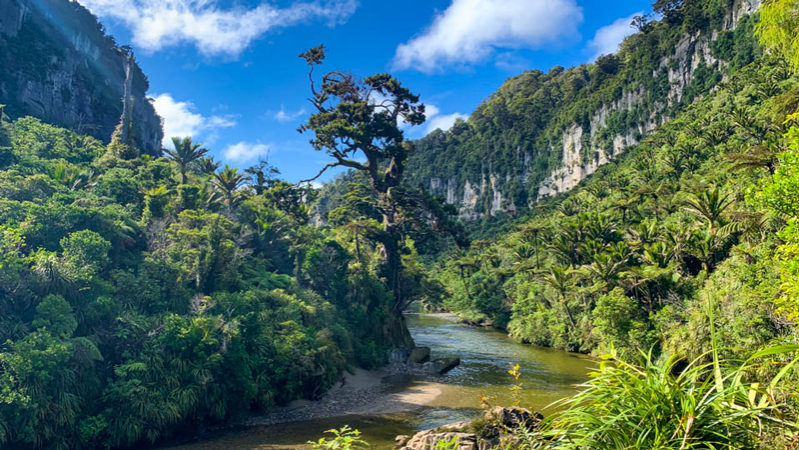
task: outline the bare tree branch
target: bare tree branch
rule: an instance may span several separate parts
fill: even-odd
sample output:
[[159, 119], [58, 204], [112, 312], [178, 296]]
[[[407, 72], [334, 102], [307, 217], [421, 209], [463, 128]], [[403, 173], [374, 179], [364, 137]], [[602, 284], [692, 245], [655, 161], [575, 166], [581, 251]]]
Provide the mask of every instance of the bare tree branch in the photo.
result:
[[335, 167], [340, 166], [340, 164], [336, 163], [328, 163], [321, 171], [317, 173], [317, 175], [309, 179], [299, 181], [295, 186], [299, 186], [303, 184], [308, 184], [312, 182], [317, 180], [320, 177], [329, 169]]

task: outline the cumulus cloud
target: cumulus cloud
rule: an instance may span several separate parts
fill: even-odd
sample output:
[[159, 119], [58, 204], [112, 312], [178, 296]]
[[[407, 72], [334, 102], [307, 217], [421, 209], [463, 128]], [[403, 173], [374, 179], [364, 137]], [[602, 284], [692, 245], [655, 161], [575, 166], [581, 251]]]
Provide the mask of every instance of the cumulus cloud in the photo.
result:
[[487, 59], [499, 48], [539, 48], [544, 45], [558, 42], [563, 39], [578, 36], [577, 26], [584, 20], [582, 10], [574, 0], [452, 0], [452, 4], [444, 11], [435, 17], [432, 24], [421, 34], [398, 47], [394, 59], [395, 69], [413, 68], [428, 73], [439, 71], [445, 65], [471, 65]]
[[185, 137], [190, 136], [196, 139], [203, 139], [206, 144], [212, 144], [216, 139], [218, 130], [232, 127], [236, 125], [235, 116], [231, 115], [218, 116], [220, 115], [206, 116], [196, 112], [196, 106], [190, 101], [176, 101], [168, 92], [153, 96], [155, 110], [163, 118], [164, 126], [164, 145], [171, 141], [171, 137]]
[[[441, 109], [434, 104], [429, 103], [425, 103], [425, 112], [426, 120], [421, 126], [414, 126], [400, 118], [398, 120], [398, 125], [405, 130], [413, 133], [417, 133], [424, 129], [424, 134], [428, 134], [437, 129], [445, 131], [449, 130], [454, 124], [457, 119], [467, 120], [469, 116], [458, 112], [447, 115], [441, 115]], [[376, 92], [372, 92], [369, 101], [373, 104], [379, 104], [386, 100], [386, 97]]]
[[254, 40], [271, 30], [288, 27], [312, 21], [322, 21], [332, 26], [343, 22], [353, 14], [357, 5], [357, 0], [316, 0], [294, 3], [286, 7], [280, 7], [265, 3], [249, 9], [239, 6], [223, 8], [217, 0], [77, 0], [98, 16], [116, 19], [123, 23], [131, 30], [134, 46], [150, 51], [156, 51], [165, 47], [192, 43], [202, 54], [237, 56]]
[[285, 123], [292, 122], [298, 119], [306, 114], [308, 112], [303, 108], [294, 112], [286, 111], [284, 105], [281, 105], [281, 109], [276, 113], [274, 114], [274, 118], [280, 122]]
[[611, 24], [598, 29], [593, 39], [590, 40], [587, 45], [592, 54], [590, 61], [594, 61], [600, 56], [614, 53], [619, 50], [619, 46], [627, 36], [633, 34], [637, 31], [631, 24], [634, 17], [643, 14], [643, 12], [637, 12], [629, 16], [618, 19]]
[[468, 119], [468, 115], [462, 114], [457, 112], [447, 115], [436, 115], [428, 119], [426, 123], [426, 132], [427, 134], [438, 129], [445, 131], [449, 130], [455, 123], [459, 119], [465, 120]]
[[222, 151], [225, 159], [235, 162], [244, 162], [254, 160], [261, 156], [267, 155], [270, 149], [268, 145], [260, 143], [251, 143], [243, 141], [230, 145]]

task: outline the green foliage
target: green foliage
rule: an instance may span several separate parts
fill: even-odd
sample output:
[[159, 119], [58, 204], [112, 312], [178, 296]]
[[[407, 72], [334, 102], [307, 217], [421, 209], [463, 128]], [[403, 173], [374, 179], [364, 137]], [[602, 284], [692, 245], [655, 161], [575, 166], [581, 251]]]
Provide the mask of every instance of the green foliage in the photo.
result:
[[[541, 202], [525, 221], [521, 220], [508, 232], [474, 244], [468, 252], [453, 251], [433, 268], [444, 290], [442, 306], [473, 322], [489, 322], [506, 329], [519, 341], [600, 355], [614, 348], [622, 356], [636, 355], [639, 351], [672, 352], [695, 357], [708, 349], [709, 317], [699, 298], [713, 294], [727, 300], [716, 306], [716, 320], [725, 325], [718, 335], [726, 347], [751, 350], [793, 338], [796, 306], [796, 254], [793, 226], [785, 227], [799, 196], [792, 192], [795, 131], [791, 128], [794, 96], [798, 86], [781, 61], [763, 58], [737, 71], [719, 89], [696, 102], [636, 146], [603, 167], [569, 193]], [[740, 352], [729, 351], [727, 357], [741, 357]]]
[[799, 26], [799, 4], [794, 0], [770, 0], [763, 3], [760, 12], [760, 22], [757, 27], [757, 33], [762, 43], [777, 52], [795, 68], [799, 67], [799, 38], [796, 33], [797, 26]]
[[334, 435], [334, 438], [329, 440], [325, 438], [320, 438], [317, 442], [309, 441], [314, 449], [347, 450], [352, 450], [365, 449], [369, 444], [359, 438], [361, 433], [357, 430], [352, 430], [349, 426], [345, 426], [340, 429], [332, 429], [325, 432]]
[[637, 346], [653, 345], [652, 339], [649, 335], [647, 320], [635, 299], [624, 295], [624, 290], [618, 287], [612, 291], [600, 297], [592, 313], [595, 333], [604, 346], [610, 346], [605, 350], [616, 349], [623, 354], [631, 343]]
[[[201, 423], [219, 422], [248, 410], [257, 410], [303, 398], [316, 398], [337, 381], [343, 369], [354, 364], [369, 368], [385, 363], [388, 344], [386, 322], [392, 315], [392, 295], [383, 280], [383, 263], [378, 249], [380, 228], [374, 223], [361, 223], [355, 236], [350, 221], [341, 221], [339, 229], [309, 226], [311, 191], [275, 179], [276, 171], [260, 166], [243, 171], [201, 160], [204, 149], [184, 138], [166, 158], [119, 154], [94, 140], [24, 117], [8, 126], [12, 154], [0, 174], [0, 428], [2, 448], [111, 448], [155, 441]], [[420, 298], [423, 274], [410, 240], [401, 250], [404, 264], [415, 269], [402, 282], [410, 295]]]
[[[640, 365], [631, 364], [614, 356], [608, 355], [599, 372], [592, 374], [592, 380], [584, 385], [581, 392], [561, 402], [566, 409], [548, 419], [550, 432], [555, 442], [548, 445], [552, 448], [623, 448], [627, 449], [756, 448], [761, 439], [778, 430], [784, 422], [777, 418], [778, 402], [756, 384], [749, 384], [745, 381], [750, 364], [716, 359], [705, 364], [699, 360], [685, 361], [674, 356], [655, 361], [651, 353], [644, 354]], [[775, 348], [755, 355], [764, 355], [785, 350]]]

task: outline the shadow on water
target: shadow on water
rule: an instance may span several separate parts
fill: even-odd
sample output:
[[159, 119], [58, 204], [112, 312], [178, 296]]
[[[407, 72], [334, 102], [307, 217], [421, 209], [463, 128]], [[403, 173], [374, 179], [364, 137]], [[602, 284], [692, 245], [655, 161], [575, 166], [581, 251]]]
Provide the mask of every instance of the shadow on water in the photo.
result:
[[407, 314], [407, 322], [417, 346], [426, 346], [432, 349], [433, 357], [446, 356], [459, 356], [463, 364], [444, 376], [429, 376], [419, 377], [399, 376], [389, 377], [383, 381], [391, 385], [389, 390], [413, 393], [420, 386], [434, 384], [441, 392], [427, 407], [410, 412], [362, 416], [345, 416], [267, 426], [234, 429], [208, 439], [181, 446], [180, 450], [239, 449], [310, 449], [305, 443], [323, 436], [326, 430], [347, 425], [362, 432], [371, 449], [392, 449], [395, 435], [407, 434], [453, 422], [472, 419], [480, 414], [480, 395], [493, 396], [492, 404], [507, 405], [512, 403], [509, 387], [512, 381], [507, 371], [510, 363], [519, 363], [522, 370], [523, 404], [532, 409], [547, 413], [549, 404], [575, 392], [574, 385], [586, 381], [589, 370], [597, 365], [595, 361], [585, 357], [556, 350], [521, 344], [495, 330], [465, 326], [454, 322], [446, 315]]

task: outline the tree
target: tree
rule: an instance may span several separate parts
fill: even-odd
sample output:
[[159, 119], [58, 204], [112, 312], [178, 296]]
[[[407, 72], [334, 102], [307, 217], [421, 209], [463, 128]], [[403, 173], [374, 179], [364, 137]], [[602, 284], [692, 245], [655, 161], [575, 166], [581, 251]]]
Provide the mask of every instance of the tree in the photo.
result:
[[232, 167], [226, 164], [223, 169], [215, 173], [214, 174], [214, 185], [222, 192], [225, 197], [225, 201], [227, 208], [229, 214], [232, 213], [232, 209], [237, 201], [237, 190], [243, 185], [247, 179], [246, 175], [238, 171], [238, 168]]
[[265, 190], [270, 188], [275, 181], [276, 176], [280, 174], [280, 171], [275, 167], [271, 165], [264, 159], [260, 159], [257, 165], [252, 166], [246, 169], [245, 173], [250, 176], [252, 185], [257, 195], [262, 194]]
[[221, 165], [220, 162], [215, 161], [213, 157], [202, 157], [196, 161], [194, 165], [197, 171], [203, 174], [208, 175], [212, 175], [218, 170]]
[[704, 189], [692, 198], [685, 201], [686, 210], [702, 218], [708, 222], [711, 233], [715, 233], [720, 225], [724, 213], [734, 201], [729, 194], [722, 194], [718, 188]]
[[536, 269], [540, 269], [540, 260], [539, 249], [542, 239], [541, 240], [542, 235], [548, 231], [546, 224], [541, 221], [532, 221], [522, 226], [520, 230], [521, 238], [522, 242], [533, 245], [535, 260], [535, 265]]
[[569, 308], [567, 295], [574, 285], [573, 271], [569, 267], [552, 266], [550, 272], [539, 277], [540, 281], [550, 286], [556, 290], [558, 294], [560, 302], [567, 314], [567, 317], [572, 328], [576, 328], [576, 323], [570, 308]]
[[181, 137], [172, 137], [172, 141], [174, 149], [165, 148], [164, 151], [169, 159], [178, 164], [181, 177], [181, 184], [187, 184], [187, 172], [192, 164], [204, 157], [208, 150], [202, 147], [202, 144], [193, 142], [191, 137], [179, 138]]
[[368, 77], [361, 81], [352, 74], [340, 71], [327, 72], [321, 76], [321, 84], [317, 85], [314, 75], [315, 68], [323, 63], [325, 56], [325, 46], [318, 46], [300, 55], [309, 65], [309, 77], [312, 96], [310, 101], [316, 111], [299, 129], [300, 132], [313, 131], [314, 137], [309, 141], [316, 151], [324, 151], [333, 159], [314, 177], [303, 182], [312, 182], [332, 167], [343, 167], [364, 172], [378, 197], [377, 207], [382, 215], [383, 233], [380, 240], [385, 256], [388, 288], [392, 291], [395, 299], [393, 310], [398, 317], [406, 302], [400, 285], [403, 209], [421, 206], [416, 198], [400, 185], [410, 149], [398, 124], [402, 122], [412, 125], [421, 125], [425, 119], [425, 106], [419, 102], [419, 98], [389, 74], [379, 74]]
[[670, 21], [676, 21], [681, 17], [680, 11], [683, 4], [684, 0], [656, 0], [652, 5], [653, 10], [655, 13], [663, 16]]

